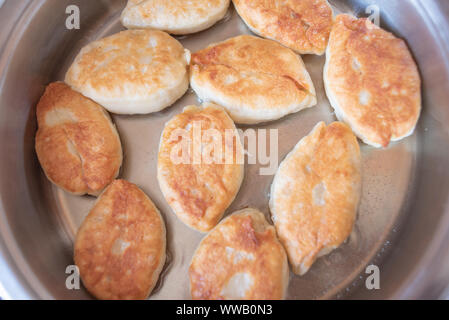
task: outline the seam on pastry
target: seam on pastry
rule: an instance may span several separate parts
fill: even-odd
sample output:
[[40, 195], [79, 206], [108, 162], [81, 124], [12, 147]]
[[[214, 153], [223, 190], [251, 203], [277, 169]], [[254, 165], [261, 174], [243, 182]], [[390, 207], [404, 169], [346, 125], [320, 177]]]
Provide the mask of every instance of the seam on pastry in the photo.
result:
[[63, 132], [65, 133], [68, 143], [69, 143], [73, 146], [73, 150], [76, 151], [76, 155], [79, 159], [81, 164], [81, 176], [84, 183], [89, 192], [90, 189], [89, 186], [85, 179], [86, 179], [84, 171], [84, 162], [82, 157], [77, 148], [75, 143], [72, 140], [64, 127], [63, 128]]
[[307, 31], [311, 28], [311, 24], [310, 24], [303, 19], [301, 14], [297, 12], [291, 7], [287, 4], [288, 9], [295, 14], [295, 15], [299, 20], [301, 24], [304, 28], [304, 34], [308, 44], [312, 47], [312, 51], [316, 51], [317, 50], [321, 51], [322, 49], [318, 47], [309, 39]]
[[[285, 6], [286, 9], [290, 11], [290, 16], [292, 12], [293, 13], [299, 18], [301, 25], [306, 27], [304, 31], [305, 38], [310, 46], [311, 48], [311, 52], [323, 51], [321, 50], [323, 49], [317, 46], [308, 38], [307, 31], [311, 26], [311, 24], [310, 24], [303, 19], [301, 14], [297, 13], [291, 6], [288, 2]], [[277, 19], [276, 20], [276, 24], [280, 22], [279, 16], [282, 16], [282, 9], [277, 6], [276, 5], [275, 10], [275, 11]], [[241, 5], [245, 5], [248, 6], [251, 10], [256, 9], [250, 5], [252, 4], [245, 3]], [[254, 25], [254, 21], [250, 24]], [[248, 18], [247, 17], [248, 23], [250, 22]], [[276, 37], [275, 35], [274, 38]]]
[[[303, 27], [304, 33], [304, 35], [308, 45], [310, 45], [311, 52], [317, 52], [317, 51], [321, 52], [323, 49], [315, 45], [310, 39], [307, 33], [307, 31], [313, 26], [305, 20], [300, 13], [297, 12], [291, 7], [290, 2], [286, 4], [286, 9], [290, 11], [289, 13], [290, 15], [293, 13], [299, 21], [304, 28]], [[276, 21], [277, 21], [278, 24], [280, 20], [279, 17], [282, 16], [282, 10], [279, 9], [281, 8], [276, 7], [276, 16], [278, 17]]]
[[267, 72], [255, 71], [243, 71], [229, 65], [221, 63], [215, 63], [205, 64], [197, 63], [193, 63], [192, 66], [196, 65], [200, 67], [200, 72], [203, 68], [211, 66], [222, 66], [231, 69], [235, 71], [241, 75], [266, 75], [271, 76], [277, 78], [283, 78], [288, 80], [292, 82], [298, 90], [304, 92], [309, 95], [315, 97], [315, 95], [313, 94], [308, 90], [299, 82], [294, 79], [290, 76], [286, 75], [279, 75]]

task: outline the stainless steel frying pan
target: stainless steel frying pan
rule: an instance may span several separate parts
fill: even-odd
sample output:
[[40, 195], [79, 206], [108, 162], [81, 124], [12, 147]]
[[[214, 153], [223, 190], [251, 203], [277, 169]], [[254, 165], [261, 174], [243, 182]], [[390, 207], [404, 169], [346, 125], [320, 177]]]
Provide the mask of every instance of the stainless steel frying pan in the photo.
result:
[[[444, 0], [330, 0], [336, 12], [349, 12], [366, 17], [368, 5], [377, 5], [381, 14], [381, 26], [406, 39], [419, 65], [423, 81], [423, 112], [414, 135], [383, 150], [374, 149], [362, 144], [363, 164], [363, 196], [355, 228], [347, 242], [328, 256], [320, 258], [304, 277], [291, 276], [288, 298], [295, 299], [338, 298], [436, 298], [444, 296], [449, 279], [449, 2]], [[121, 30], [118, 17], [125, 4], [125, 0], [6, 0], [0, 10], [0, 282], [11, 298], [90, 298], [85, 290], [68, 290], [65, 285], [67, 266], [73, 264], [72, 251], [74, 234], [93, 203], [94, 197], [77, 197], [66, 194], [47, 181], [41, 170], [34, 151], [34, 137], [36, 129], [35, 106], [47, 83], [61, 79], [79, 49], [90, 41]], [[163, 124], [187, 104], [197, 103], [194, 93], [190, 92], [170, 108], [156, 114], [141, 116], [114, 116], [124, 146], [125, 156], [121, 176], [139, 185], [152, 198], [163, 214], [168, 233], [168, 260], [158, 285], [151, 299], [189, 298], [187, 270], [192, 253], [203, 235], [187, 228], [173, 215], [163, 198], [155, 178], [157, 147]], [[258, 127], [279, 129], [279, 154], [280, 160], [320, 119], [329, 122], [335, 119], [324, 93], [322, 79], [323, 57], [303, 56], [317, 89], [319, 106]], [[227, 213], [246, 206], [256, 206], [268, 216], [268, 194], [272, 176], [259, 176], [259, 165], [246, 165], [245, 180], [237, 197]], [[214, 42], [248, 31], [232, 7], [225, 19], [209, 30], [179, 39], [185, 46], [194, 51]], [[378, 265], [380, 272], [380, 289], [369, 290], [365, 285], [367, 265]], [[66, 28], [66, 7], [75, 3], [80, 9], [80, 30]]]

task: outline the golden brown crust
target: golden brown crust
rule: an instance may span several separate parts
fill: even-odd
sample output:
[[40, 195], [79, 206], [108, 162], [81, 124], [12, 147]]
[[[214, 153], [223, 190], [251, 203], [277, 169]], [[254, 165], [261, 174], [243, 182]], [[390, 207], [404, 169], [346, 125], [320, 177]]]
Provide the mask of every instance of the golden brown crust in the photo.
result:
[[51, 181], [68, 192], [76, 194], [83, 194], [87, 193], [95, 195], [101, 192], [107, 185], [113, 181], [118, 174], [122, 161], [122, 150], [120, 140], [117, 131], [106, 111], [99, 105], [71, 89], [65, 83], [56, 82], [48, 85], [36, 108], [38, 127], [36, 137], [35, 146], [38, 157], [44, 172]]
[[219, 300], [224, 299], [283, 299], [288, 283], [288, 264], [285, 252], [277, 237], [273, 226], [269, 225], [262, 213], [255, 209], [248, 208], [234, 213], [221, 222], [202, 240], [193, 257], [189, 270], [191, 293], [193, 299]]
[[217, 103], [225, 107], [235, 122], [246, 123], [254, 123], [266, 120], [273, 120], [306, 107], [316, 104], [315, 89], [301, 58], [289, 49], [273, 41], [247, 35], [241, 35], [210, 46], [193, 54], [191, 59], [190, 70], [191, 85], [201, 99]]
[[282, 44], [302, 54], [312, 53], [320, 55], [323, 54], [326, 48], [333, 20], [333, 14], [332, 9], [326, 0], [288, 0], [280, 2], [276, 0], [232, 0], [239, 14], [251, 30], [264, 37], [279, 41]]
[[[167, 122], [161, 136], [158, 159], [158, 180], [165, 198], [175, 213], [184, 223], [193, 228], [204, 232], [209, 230], [217, 224], [226, 209], [234, 199], [240, 187], [243, 177], [243, 162], [239, 157], [243, 155], [243, 149], [233, 122], [222, 108], [211, 104], [205, 104], [203, 108], [192, 106], [185, 107], [182, 113], [176, 116]], [[198, 158], [194, 156], [193, 143], [187, 146], [188, 153], [186, 161], [173, 160], [174, 150], [180, 146], [181, 137], [177, 135], [177, 130], [184, 128], [187, 136], [184, 141], [190, 139], [194, 143], [195, 122], [201, 126], [203, 137], [203, 150], [207, 150], [214, 145], [213, 140], [206, 138], [205, 134], [208, 129], [217, 130], [220, 135], [217, 140], [222, 150], [221, 157], [209, 159], [209, 164], [206, 158]], [[226, 130], [232, 135], [233, 147], [227, 147], [226, 136]]]
[[356, 134], [365, 142], [374, 146], [381, 146], [386, 147], [392, 141], [400, 139], [411, 134], [418, 120], [421, 107], [420, 76], [416, 65], [405, 42], [392, 34], [379, 28], [366, 19], [357, 19], [348, 15], [339, 15], [333, 28], [329, 44], [325, 72], [326, 91], [330, 101], [340, 119], [348, 123]]
[[77, 91], [99, 103], [111, 112], [124, 114], [145, 113], [158, 111], [170, 105], [184, 94], [188, 87], [188, 72], [187, 68], [190, 53], [175, 39], [166, 33], [158, 30], [126, 30], [93, 42], [84, 47], [77, 56], [66, 74], [65, 82]]
[[361, 193], [361, 160], [359, 146], [356, 138], [348, 126], [340, 122], [335, 122], [327, 126], [321, 121], [308, 136], [304, 137], [288, 155], [279, 167], [274, 179], [271, 190], [270, 207], [277, 232], [280, 240], [286, 249], [295, 274], [305, 274], [317, 257], [328, 253], [343, 243], [352, 230]]
[[165, 232], [165, 226], [158, 210], [147, 196], [135, 185], [124, 180], [115, 180], [101, 195], [78, 231], [74, 251], [74, 260], [79, 269], [83, 284], [91, 294], [100, 299], [145, 299], [149, 295], [157, 281], [165, 260], [166, 237]]

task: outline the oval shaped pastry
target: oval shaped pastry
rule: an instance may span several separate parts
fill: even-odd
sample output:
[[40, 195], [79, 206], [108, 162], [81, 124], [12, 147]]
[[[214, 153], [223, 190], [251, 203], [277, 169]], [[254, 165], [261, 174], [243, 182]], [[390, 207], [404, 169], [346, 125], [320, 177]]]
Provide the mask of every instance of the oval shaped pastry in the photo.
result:
[[308, 271], [315, 259], [330, 252], [342, 244], [351, 232], [355, 219], [361, 192], [361, 157], [358, 143], [356, 138], [348, 126], [340, 122], [335, 122], [327, 126], [321, 121], [315, 127], [308, 136], [304, 137], [287, 156], [280, 165], [271, 187], [270, 208], [275, 226], [279, 237], [287, 252], [294, 273], [302, 275]]
[[333, 11], [327, 0], [287, 0], [283, 1], [273, 0], [233, 0], [234, 5], [238, 13], [243, 20], [252, 31], [257, 34], [270, 39], [275, 40], [301, 54], [314, 54], [321, 55], [325, 52], [329, 36], [333, 21]]
[[326, 63], [324, 71], [324, 80], [326, 92], [330, 102], [339, 120], [347, 123], [358, 137], [368, 144], [377, 147], [387, 147], [391, 141], [397, 141], [412, 134], [419, 118], [421, 107], [421, 80], [416, 64], [405, 42], [392, 34], [379, 28], [367, 19], [357, 19], [348, 15], [339, 15], [332, 30], [326, 56]]
[[265, 300], [284, 299], [288, 283], [289, 274], [287, 258], [284, 249], [277, 238], [274, 227], [269, 224], [262, 213], [256, 209], [248, 208], [233, 213], [221, 222], [202, 240], [193, 256], [189, 269], [191, 295], [193, 299], [203, 299], [214, 300], [221, 299]]
[[111, 112], [121, 114], [144, 114], [158, 111], [172, 104], [186, 92], [189, 82], [187, 72], [187, 66], [190, 60], [190, 53], [175, 39], [166, 33], [158, 30], [127, 30], [93, 42], [84, 47], [77, 56], [66, 74], [65, 81], [74, 89], [102, 105]]
[[128, 0], [127, 5], [121, 15], [121, 21], [124, 26], [128, 28], [143, 28], [160, 29], [172, 34], [188, 34], [204, 30], [208, 28], [224, 17], [230, 4], [230, 0], [190, 0], [187, 4], [185, 0]]
[[203, 232], [210, 230], [218, 223], [227, 207], [231, 204], [239, 189], [243, 178], [244, 170], [243, 148], [233, 121], [220, 106], [205, 103], [203, 107], [191, 106], [185, 107], [182, 113], [177, 115], [167, 122], [161, 136], [158, 158], [158, 181], [163, 194], [168, 203], [179, 219], [190, 227]]
[[40, 163], [48, 179], [61, 188], [71, 193], [79, 195], [86, 194], [97, 195], [110, 183], [117, 177], [122, 161], [122, 149], [118, 133], [107, 112], [98, 104], [73, 90], [65, 84], [60, 82], [56, 82], [48, 85], [36, 108], [38, 127], [35, 142], [35, 148]]
[[124, 180], [115, 180], [100, 196], [78, 231], [74, 249], [74, 260], [79, 269], [80, 275], [84, 285], [91, 294], [100, 299], [146, 299], [155, 286], [165, 261], [166, 253], [166, 234], [164, 222], [158, 210], [150, 199], [135, 185]]
[[228, 112], [235, 122], [240, 123], [251, 124], [278, 119], [286, 115], [315, 105], [317, 101], [313, 84], [301, 58], [289, 49], [273, 41], [246, 35], [241, 35], [210, 46], [193, 54], [190, 69], [190, 79], [192, 88], [202, 100], [216, 103], [223, 106]]

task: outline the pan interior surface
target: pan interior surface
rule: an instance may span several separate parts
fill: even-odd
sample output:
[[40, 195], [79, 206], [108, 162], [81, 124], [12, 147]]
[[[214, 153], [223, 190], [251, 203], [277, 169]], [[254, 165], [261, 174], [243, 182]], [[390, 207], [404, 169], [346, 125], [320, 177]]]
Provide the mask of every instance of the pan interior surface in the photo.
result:
[[[67, 30], [65, 25], [67, 1], [36, 1], [29, 4], [13, 34], [4, 50], [0, 66], [4, 67], [0, 114], [2, 135], [2, 150], [9, 150], [1, 164], [2, 221], [7, 221], [0, 228], [10, 265], [18, 270], [18, 282], [28, 289], [29, 297], [68, 299], [91, 298], [85, 290], [70, 290], [66, 289], [67, 266], [72, 265], [73, 243], [78, 228], [95, 202], [95, 197], [70, 195], [50, 183], [41, 170], [34, 151], [34, 137], [36, 129], [35, 106], [46, 85], [52, 81], [63, 80], [66, 71], [81, 48], [92, 41], [123, 30], [119, 18], [126, 1], [95, 1], [82, 0], [77, 2], [80, 11], [81, 23], [79, 30]], [[426, 251], [423, 244], [431, 245], [432, 239], [416, 235], [420, 225], [428, 235], [445, 219], [448, 191], [448, 172], [441, 167], [449, 158], [448, 111], [441, 111], [438, 102], [446, 99], [443, 92], [427, 91], [431, 70], [427, 59], [431, 59], [418, 45], [419, 39], [408, 42], [418, 61], [423, 76], [424, 110], [415, 134], [384, 149], [376, 149], [360, 142], [363, 166], [362, 197], [354, 229], [346, 242], [327, 256], [319, 258], [306, 275], [299, 277], [291, 273], [287, 299], [316, 299], [358, 297], [408, 297], [418, 292], [403, 291], [403, 283], [381, 283], [381, 290], [371, 291], [365, 288], [366, 267], [371, 264], [379, 266], [382, 279], [392, 279], [400, 271], [395, 262], [412, 249], [414, 236], [420, 240], [413, 266], [418, 266]], [[160, 210], [167, 228], [167, 260], [158, 284], [149, 298], [155, 299], [190, 299], [188, 269], [194, 251], [204, 235], [185, 226], [173, 213], [163, 197], [156, 178], [157, 155], [160, 135], [166, 122], [188, 105], [201, 103], [190, 89], [182, 98], [169, 108], [153, 114], [132, 116], [112, 115], [120, 135], [124, 153], [123, 165], [119, 177], [139, 185]], [[317, 91], [318, 105], [276, 121], [253, 126], [236, 126], [244, 130], [277, 129], [279, 162], [320, 121], [331, 122], [337, 119], [325, 95], [322, 75], [325, 56], [304, 55], [303, 59]], [[239, 193], [225, 214], [247, 207], [258, 208], [271, 222], [268, 205], [272, 175], [260, 175], [259, 170], [267, 164], [245, 164], [245, 177]], [[251, 33], [231, 5], [226, 17], [210, 29], [192, 35], [177, 38], [191, 52], [234, 36]], [[400, 29], [406, 21], [394, 19], [404, 11], [419, 19], [415, 24], [424, 29], [422, 37], [432, 32], [412, 1], [400, 10], [394, 4], [402, 1], [377, 1], [381, 16], [381, 26], [404, 38], [413, 33], [412, 27]], [[370, 1], [335, 1], [330, 1], [335, 14], [344, 12], [366, 17]], [[425, 224], [425, 203], [436, 202], [431, 221]], [[441, 188], [431, 195], [421, 191], [437, 179]], [[411, 268], [402, 274], [404, 283], [413, 272]], [[435, 151], [435, 143], [443, 144], [444, 150]], [[434, 167], [428, 168], [425, 161], [433, 161]], [[428, 50], [438, 50], [429, 44]], [[30, 52], [35, 52], [31, 58], [26, 55]]]

